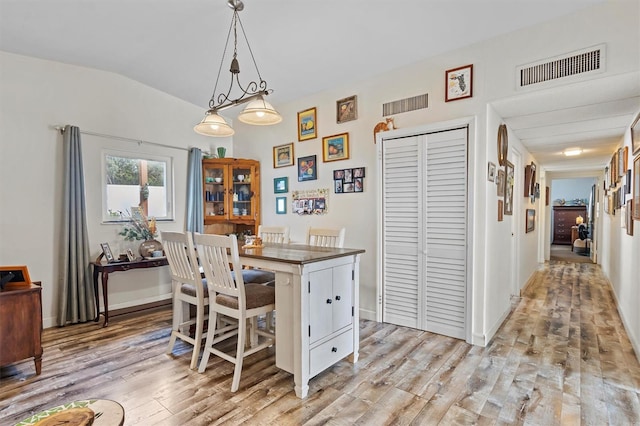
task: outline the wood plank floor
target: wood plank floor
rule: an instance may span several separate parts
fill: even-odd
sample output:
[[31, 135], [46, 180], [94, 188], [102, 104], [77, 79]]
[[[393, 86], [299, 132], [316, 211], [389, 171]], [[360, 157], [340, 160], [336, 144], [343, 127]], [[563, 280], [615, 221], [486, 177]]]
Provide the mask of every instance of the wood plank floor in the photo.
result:
[[206, 425], [221, 424], [292, 425], [410, 425], [526, 424], [537, 425], [640, 425], [640, 366], [617, 313], [610, 290], [597, 265], [551, 261], [537, 276], [514, 305], [514, 310], [487, 348], [471, 346], [464, 342], [426, 332], [362, 320], [360, 361], [354, 365], [344, 360], [311, 380], [309, 397], [303, 401], [294, 396], [292, 375], [276, 369], [273, 348], [253, 355], [246, 360], [238, 393], [231, 393], [232, 364], [213, 358], [204, 374], [189, 370], [189, 346], [180, 344], [172, 357], [164, 353], [169, 340], [170, 312], [165, 309], [135, 317], [116, 317], [105, 330], [94, 323], [45, 330], [42, 374], [35, 377], [33, 362], [21, 362], [0, 370], [0, 424], [9, 425], [49, 407], [79, 399], [104, 398], [118, 401], [125, 407], [127, 425]]

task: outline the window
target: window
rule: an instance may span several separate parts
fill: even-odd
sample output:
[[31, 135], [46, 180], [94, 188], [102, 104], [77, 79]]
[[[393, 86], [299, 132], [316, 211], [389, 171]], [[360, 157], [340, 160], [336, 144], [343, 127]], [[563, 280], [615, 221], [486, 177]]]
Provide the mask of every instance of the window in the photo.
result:
[[168, 157], [124, 153], [120, 152], [103, 152], [103, 222], [120, 222], [131, 213], [132, 208], [139, 206], [148, 217], [153, 217], [159, 220], [168, 220], [173, 219], [173, 184], [172, 177], [173, 173], [172, 160]]

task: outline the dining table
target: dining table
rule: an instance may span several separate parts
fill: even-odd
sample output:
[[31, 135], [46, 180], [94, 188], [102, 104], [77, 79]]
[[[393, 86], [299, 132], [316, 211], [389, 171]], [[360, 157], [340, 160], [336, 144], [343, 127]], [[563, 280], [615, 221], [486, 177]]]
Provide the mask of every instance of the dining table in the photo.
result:
[[295, 395], [300, 398], [305, 398], [309, 392], [309, 380], [346, 357], [353, 363], [357, 363], [359, 346], [359, 267], [361, 255], [366, 251], [362, 249], [322, 247], [294, 244], [263, 243], [260, 247], [239, 247], [240, 262], [246, 267], [258, 268], [275, 272], [275, 297], [276, 367], [293, 374]]

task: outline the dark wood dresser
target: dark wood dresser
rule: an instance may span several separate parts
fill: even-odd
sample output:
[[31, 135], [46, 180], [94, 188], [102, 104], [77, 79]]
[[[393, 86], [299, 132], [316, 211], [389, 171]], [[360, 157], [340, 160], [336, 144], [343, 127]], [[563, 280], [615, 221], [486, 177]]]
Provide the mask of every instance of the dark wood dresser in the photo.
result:
[[587, 219], [586, 214], [587, 208], [586, 206], [553, 206], [553, 237], [552, 244], [571, 245], [572, 227], [576, 225], [576, 218], [581, 215], [586, 222]]
[[0, 365], [5, 365], [33, 357], [37, 376], [41, 373], [41, 361], [43, 352], [41, 343], [42, 327], [42, 313], [41, 290], [40, 285], [31, 284], [22, 288], [7, 289], [0, 291]]

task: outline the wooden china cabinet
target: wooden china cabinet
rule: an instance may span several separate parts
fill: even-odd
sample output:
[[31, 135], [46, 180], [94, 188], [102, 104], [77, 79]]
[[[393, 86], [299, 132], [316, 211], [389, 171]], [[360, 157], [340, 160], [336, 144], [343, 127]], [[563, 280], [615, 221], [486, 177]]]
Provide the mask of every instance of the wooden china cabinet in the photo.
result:
[[552, 244], [569, 245], [573, 245], [572, 236], [572, 227], [576, 225], [576, 218], [581, 215], [586, 222], [587, 220], [587, 206], [553, 206], [553, 237]]
[[206, 159], [202, 161], [203, 169], [204, 233], [221, 234], [239, 233], [250, 232], [253, 236], [257, 234], [260, 221], [260, 165], [259, 161], [247, 159], [225, 158], [221, 159]]

